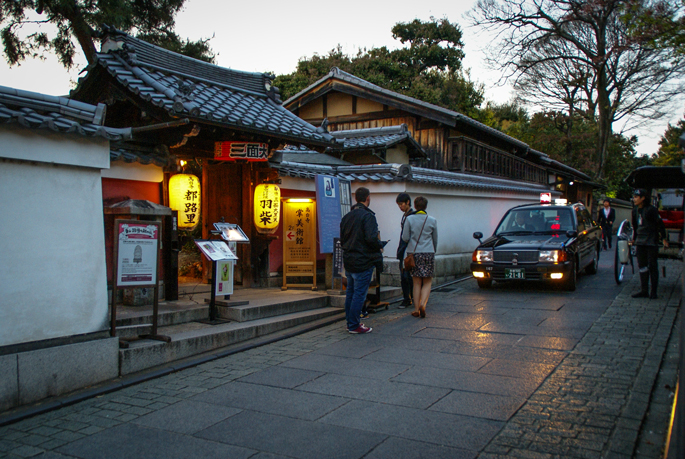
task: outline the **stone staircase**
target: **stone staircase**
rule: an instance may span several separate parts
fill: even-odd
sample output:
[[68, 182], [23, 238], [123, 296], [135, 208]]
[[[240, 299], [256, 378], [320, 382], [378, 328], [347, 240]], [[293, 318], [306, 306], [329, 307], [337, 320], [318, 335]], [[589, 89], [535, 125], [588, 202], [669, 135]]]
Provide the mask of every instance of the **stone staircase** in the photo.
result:
[[[195, 286], [190, 294], [181, 289], [178, 301], [159, 303], [158, 326], [157, 334], [171, 338], [170, 342], [134, 338], [152, 333], [152, 308], [119, 307], [117, 317], [117, 336], [128, 342], [128, 347], [119, 350], [120, 376], [127, 375], [209, 352], [238, 343], [307, 324], [310, 328], [344, 320], [344, 297], [306, 290], [254, 289], [236, 290], [230, 299], [217, 299], [218, 317], [228, 320], [223, 323], [208, 324], [210, 294], [208, 286]], [[381, 288], [381, 297], [384, 301], [401, 295], [399, 288]]]

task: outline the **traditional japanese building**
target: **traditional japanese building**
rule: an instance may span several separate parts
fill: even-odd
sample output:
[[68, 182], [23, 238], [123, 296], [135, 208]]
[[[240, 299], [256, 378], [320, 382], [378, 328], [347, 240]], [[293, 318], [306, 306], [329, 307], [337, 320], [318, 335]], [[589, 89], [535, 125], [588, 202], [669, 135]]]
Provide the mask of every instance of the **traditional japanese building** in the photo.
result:
[[268, 246], [272, 239], [255, 231], [253, 223], [253, 196], [256, 185], [278, 178], [266, 162], [274, 151], [288, 144], [303, 145], [322, 150], [335, 144], [334, 138], [321, 128], [316, 128], [284, 108], [270, 75], [237, 71], [187, 57], [150, 44], [113, 29], [105, 29], [102, 50], [70, 96], [77, 101], [107, 104], [108, 125], [131, 128], [133, 138], [112, 147], [113, 167], [103, 179], [103, 198], [108, 202], [126, 199], [144, 199], [170, 206], [169, 185], [170, 178], [180, 172], [200, 175], [201, 195], [199, 202], [187, 202], [191, 209], [200, 209], [179, 216], [179, 224], [201, 225], [203, 238], [209, 238], [213, 223], [223, 220], [240, 225], [250, 239], [250, 244], [239, 244], [239, 259], [235, 271], [235, 281], [249, 287], [258, 283], [258, 277], [267, 275]]
[[460, 113], [382, 88], [334, 67], [327, 75], [287, 100], [284, 105], [300, 117], [316, 126], [325, 124], [334, 136], [347, 136], [337, 131], [350, 133], [356, 130], [381, 129], [405, 125], [408, 133], [426, 154], [426, 160], [411, 163], [426, 168], [520, 181], [552, 187], [570, 201], [585, 200], [587, 205], [591, 206], [591, 190], [596, 186], [586, 174], [551, 159], [548, 155], [531, 149], [527, 144]]

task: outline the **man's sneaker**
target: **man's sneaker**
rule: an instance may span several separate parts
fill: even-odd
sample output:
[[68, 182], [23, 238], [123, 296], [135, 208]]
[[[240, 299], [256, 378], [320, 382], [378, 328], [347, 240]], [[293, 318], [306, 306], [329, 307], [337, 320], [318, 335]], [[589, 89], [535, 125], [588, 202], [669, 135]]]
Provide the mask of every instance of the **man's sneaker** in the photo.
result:
[[371, 327], [367, 327], [363, 324], [359, 324], [361, 325], [355, 329], [351, 330], [348, 330], [349, 333], [354, 334], [362, 334], [369, 333], [373, 330], [372, 329]]
[[412, 305], [412, 304], [411, 300], [403, 300], [398, 307], [398, 309], [402, 309], [407, 308], [407, 307]]
[[369, 316], [368, 312], [364, 313], [366, 312], [361, 312], [360, 315], [360, 319], [368, 319], [369, 317]]

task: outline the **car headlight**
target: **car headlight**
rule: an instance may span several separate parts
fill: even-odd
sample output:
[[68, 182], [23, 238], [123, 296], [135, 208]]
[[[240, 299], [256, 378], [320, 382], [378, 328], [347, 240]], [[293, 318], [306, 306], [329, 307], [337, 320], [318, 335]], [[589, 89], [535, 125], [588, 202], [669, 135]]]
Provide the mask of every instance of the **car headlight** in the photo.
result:
[[539, 253], [539, 262], [546, 262], [557, 263], [561, 262], [566, 261], [566, 252], [562, 250], [541, 250]]
[[492, 262], [493, 260], [493, 251], [491, 250], [475, 250], [473, 254], [472, 260], [475, 262]]

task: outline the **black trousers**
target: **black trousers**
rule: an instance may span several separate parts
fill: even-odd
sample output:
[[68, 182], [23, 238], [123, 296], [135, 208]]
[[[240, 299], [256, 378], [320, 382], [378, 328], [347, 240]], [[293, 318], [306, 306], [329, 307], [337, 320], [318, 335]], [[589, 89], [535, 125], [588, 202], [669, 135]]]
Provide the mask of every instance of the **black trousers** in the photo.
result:
[[607, 247], [607, 243], [609, 248], [613, 247], [612, 246], [612, 237], [613, 227], [608, 225], [604, 225], [603, 227], [602, 225], [603, 241], [603, 247], [606, 251]]
[[[411, 301], [413, 294], [413, 279], [411, 275], [409, 270], [405, 270], [402, 266], [400, 269], [401, 279], [401, 285], [403, 296], [405, 302]], [[401, 259], [399, 263], [404, 263]]]
[[658, 246], [652, 246], [636, 245], [636, 256], [640, 275], [641, 285], [641, 289], [643, 293], [649, 293], [649, 282], [651, 279], [651, 293], [656, 294], [658, 285], [659, 272], [658, 271]]

